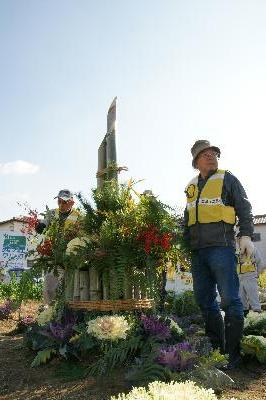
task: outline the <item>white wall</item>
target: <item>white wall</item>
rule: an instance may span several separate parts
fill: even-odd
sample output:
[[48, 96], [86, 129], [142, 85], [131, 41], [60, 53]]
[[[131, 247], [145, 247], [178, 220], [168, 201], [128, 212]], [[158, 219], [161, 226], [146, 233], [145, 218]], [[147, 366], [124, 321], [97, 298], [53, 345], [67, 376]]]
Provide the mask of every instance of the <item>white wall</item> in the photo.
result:
[[187, 290], [193, 290], [192, 277], [191, 273], [187, 272], [176, 272], [171, 278], [171, 279], [168, 278], [166, 283], [166, 287], [165, 287], [167, 291], [173, 291], [176, 293], [180, 293]]
[[7, 223], [0, 224], [0, 231], [13, 231], [15, 230], [15, 226], [14, 221], [10, 220], [12, 221], [5, 222]]

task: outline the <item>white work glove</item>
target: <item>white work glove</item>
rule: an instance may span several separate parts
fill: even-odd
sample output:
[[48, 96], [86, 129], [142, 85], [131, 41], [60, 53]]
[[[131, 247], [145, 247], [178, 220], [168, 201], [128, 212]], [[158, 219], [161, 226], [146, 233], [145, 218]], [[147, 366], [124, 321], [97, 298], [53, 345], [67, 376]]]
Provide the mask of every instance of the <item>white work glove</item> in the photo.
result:
[[242, 236], [239, 241], [240, 253], [242, 255], [246, 255], [247, 257], [251, 257], [254, 252], [254, 245], [252, 242], [250, 237], [248, 236]]

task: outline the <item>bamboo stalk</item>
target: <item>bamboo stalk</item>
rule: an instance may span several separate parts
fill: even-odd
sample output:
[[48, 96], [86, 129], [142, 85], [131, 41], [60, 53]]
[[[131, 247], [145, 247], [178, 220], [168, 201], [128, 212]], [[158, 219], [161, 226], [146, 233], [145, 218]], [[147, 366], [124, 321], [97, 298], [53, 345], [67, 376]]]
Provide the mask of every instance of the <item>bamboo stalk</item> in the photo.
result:
[[70, 301], [73, 300], [74, 292], [74, 273], [75, 272], [66, 270], [65, 273], [64, 279], [65, 281], [65, 299], [66, 301]]
[[96, 300], [100, 299], [100, 291], [99, 278], [98, 273], [94, 267], [91, 267], [89, 270], [89, 296], [90, 300]]
[[80, 291], [80, 300], [89, 300], [89, 272], [87, 271], [80, 271], [80, 277], [79, 281]]
[[73, 298], [74, 300], [78, 300], [80, 299], [80, 295], [79, 278], [79, 272], [77, 269], [74, 274], [74, 283]]

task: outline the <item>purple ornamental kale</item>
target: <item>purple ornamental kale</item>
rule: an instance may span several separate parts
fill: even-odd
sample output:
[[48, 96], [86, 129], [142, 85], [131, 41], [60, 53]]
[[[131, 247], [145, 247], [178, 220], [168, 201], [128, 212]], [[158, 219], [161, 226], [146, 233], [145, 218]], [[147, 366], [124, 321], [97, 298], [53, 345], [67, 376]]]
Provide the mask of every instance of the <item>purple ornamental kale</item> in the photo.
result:
[[4, 303], [4, 304], [0, 306], [0, 320], [3, 319], [7, 319], [10, 314], [12, 310], [12, 302], [9, 300]]
[[74, 322], [63, 323], [57, 322], [51, 322], [49, 325], [49, 329], [51, 333], [53, 338], [57, 340], [63, 341], [67, 341], [72, 335], [73, 334], [73, 330]]
[[197, 354], [193, 352], [192, 347], [188, 342], [183, 342], [178, 344], [165, 347], [161, 348], [159, 356], [157, 360], [159, 364], [166, 366], [173, 371], [179, 371], [177, 372], [183, 371], [189, 369], [193, 366], [195, 361], [197, 357]]
[[171, 330], [169, 326], [158, 318], [153, 316], [147, 316], [143, 314], [142, 313], [141, 319], [145, 331], [150, 335], [160, 340], [165, 340], [171, 337]]

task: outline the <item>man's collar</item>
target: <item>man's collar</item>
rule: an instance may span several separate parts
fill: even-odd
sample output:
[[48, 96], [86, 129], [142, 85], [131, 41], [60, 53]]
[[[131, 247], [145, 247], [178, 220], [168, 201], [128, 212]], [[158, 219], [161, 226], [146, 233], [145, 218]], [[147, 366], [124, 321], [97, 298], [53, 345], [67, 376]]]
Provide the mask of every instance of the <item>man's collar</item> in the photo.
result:
[[201, 174], [198, 175], [199, 179], [205, 180], [209, 178], [211, 176], [217, 172], [218, 168], [215, 170], [208, 171], [210, 172], [208, 174], [206, 178], [205, 176], [205, 178], [201, 176]]

